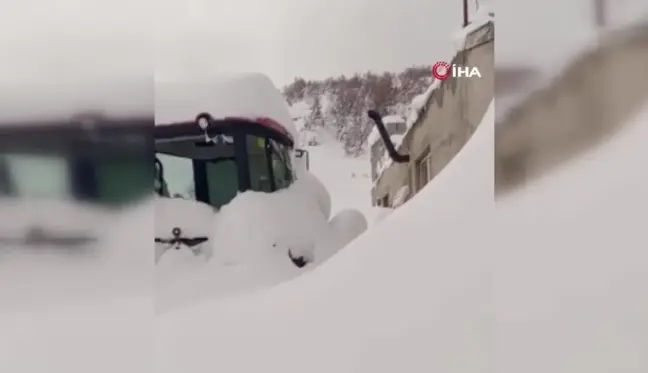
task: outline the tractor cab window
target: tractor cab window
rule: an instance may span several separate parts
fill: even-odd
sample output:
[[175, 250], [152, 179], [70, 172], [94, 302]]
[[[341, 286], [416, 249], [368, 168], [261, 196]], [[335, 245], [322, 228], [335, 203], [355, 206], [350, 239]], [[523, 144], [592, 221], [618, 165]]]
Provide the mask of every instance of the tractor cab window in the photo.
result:
[[167, 154], [157, 154], [155, 160], [155, 169], [156, 175], [154, 183], [155, 190], [157, 194], [164, 197], [168, 197], [190, 199], [195, 199], [195, 191], [193, 173], [193, 163], [191, 159]]
[[271, 157], [273, 173], [277, 188], [280, 189], [286, 188], [291, 185], [294, 180], [289, 149], [279, 144], [273, 140], [269, 140], [269, 145], [271, 149]]
[[247, 135], [247, 150], [249, 163], [250, 179], [250, 189], [255, 191], [272, 192], [277, 190], [286, 188], [291, 185], [293, 178], [289, 149], [270, 138]]
[[227, 136], [222, 136], [211, 142], [205, 142], [203, 137], [198, 138], [192, 137], [157, 141], [155, 164], [156, 173], [155, 190], [158, 195], [173, 198], [180, 198], [197, 200], [211, 205], [216, 208], [220, 208], [231, 201], [239, 191], [239, 175], [232, 138]]
[[189, 135], [181, 131], [171, 136], [157, 138], [155, 167], [156, 173], [155, 190], [158, 195], [166, 197], [192, 199], [208, 204], [218, 209], [227, 204], [240, 192], [253, 191], [270, 193], [290, 186], [294, 180], [289, 147], [274, 139], [271, 134], [267, 134], [253, 127], [249, 128], [243, 127], [210, 133], [211, 138], [206, 140], [204, 135]]
[[267, 142], [266, 138], [250, 135], [246, 135], [246, 146], [249, 165], [250, 181], [250, 189], [254, 191], [267, 192], [272, 192], [273, 188], [270, 160], [267, 151]]

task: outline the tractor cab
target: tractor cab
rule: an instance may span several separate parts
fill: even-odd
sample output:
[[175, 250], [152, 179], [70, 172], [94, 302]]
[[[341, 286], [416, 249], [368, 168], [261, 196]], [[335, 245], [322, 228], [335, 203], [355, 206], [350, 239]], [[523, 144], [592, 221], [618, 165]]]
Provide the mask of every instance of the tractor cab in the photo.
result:
[[243, 74], [195, 81], [158, 81], [155, 85], [155, 149], [156, 237], [156, 261], [168, 250], [187, 247], [197, 255], [209, 256], [215, 244], [212, 237], [217, 212], [227, 205], [240, 193], [249, 191], [253, 192], [274, 193], [288, 188], [298, 179], [307, 160], [307, 152], [295, 150], [296, 132], [284, 98], [267, 77], [259, 74]]
[[271, 193], [288, 187], [295, 181], [295, 173], [292, 162], [293, 140], [288, 134], [274, 129], [278, 125], [269, 118], [226, 118], [216, 119], [205, 113], [190, 121], [172, 123], [162, 126], [156, 126], [155, 141], [155, 191], [160, 197], [191, 199], [208, 204], [217, 210], [229, 203], [239, 192], [252, 191]]
[[256, 74], [249, 74], [198, 82], [156, 82], [155, 162], [156, 168], [155, 192], [161, 197], [195, 200], [209, 205], [217, 210], [226, 205], [240, 192], [251, 191], [271, 193], [287, 188], [295, 181], [302, 166], [295, 167], [295, 162], [300, 163], [307, 160], [306, 151], [295, 151], [295, 130], [283, 98], [267, 77]]

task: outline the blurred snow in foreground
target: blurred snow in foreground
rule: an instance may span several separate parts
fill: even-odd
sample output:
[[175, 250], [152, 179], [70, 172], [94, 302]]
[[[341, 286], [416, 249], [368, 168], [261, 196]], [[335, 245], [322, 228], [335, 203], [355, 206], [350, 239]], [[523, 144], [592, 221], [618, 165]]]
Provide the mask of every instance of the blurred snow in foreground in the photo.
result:
[[[106, 214], [100, 244], [93, 249], [79, 247], [79, 252], [63, 250], [59, 247], [21, 247], [16, 250], [0, 243], [0, 371], [37, 373], [64, 372], [80, 372], [111, 373], [124, 370], [142, 372], [150, 371], [152, 362], [154, 310], [152, 300], [153, 290], [153, 211], [151, 203], [145, 203], [127, 212], [116, 214]], [[58, 218], [63, 223], [70, 214], [59, 214]], [[0, 221], [7, 221], [8, 217], [1, 210]], [[83, 207], [79, 205], [76, 217], [82, 212]], [[88, 211], [88, 216], [97, 216]]]

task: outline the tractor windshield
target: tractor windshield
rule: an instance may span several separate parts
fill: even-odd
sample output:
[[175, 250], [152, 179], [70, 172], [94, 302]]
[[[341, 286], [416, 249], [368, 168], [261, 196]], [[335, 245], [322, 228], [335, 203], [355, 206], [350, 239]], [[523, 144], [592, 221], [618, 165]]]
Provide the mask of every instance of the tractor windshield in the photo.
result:
[[208, 204], [216, 208], [220, 208], [228, 203], [240, 192], [249, 190], [270, 193], [290, 186], [294, 179], [290, 156], [290, 146], [266, 132], [257, 133], [253, 131], [233, 130], [218, 132], [206, 141], [204, 136], [177, 136], [156, 139], [156, 191], [158, 195], [175, 198], [194, 199]]

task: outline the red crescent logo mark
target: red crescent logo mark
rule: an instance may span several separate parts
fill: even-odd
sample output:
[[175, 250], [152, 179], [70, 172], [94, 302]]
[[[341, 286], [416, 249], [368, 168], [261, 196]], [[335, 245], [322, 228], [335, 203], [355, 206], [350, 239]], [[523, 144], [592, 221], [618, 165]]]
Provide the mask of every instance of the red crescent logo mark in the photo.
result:
[[435, 63], [432, 68], [432, 73], [435, 79], [442, 80], [446, 80], [449, 76], [451, 71], [450, 66], [451, 65], [446, 62], [440, 62], [442, 61]]

